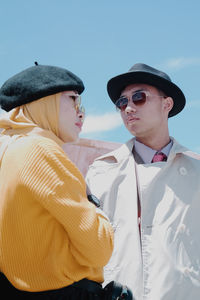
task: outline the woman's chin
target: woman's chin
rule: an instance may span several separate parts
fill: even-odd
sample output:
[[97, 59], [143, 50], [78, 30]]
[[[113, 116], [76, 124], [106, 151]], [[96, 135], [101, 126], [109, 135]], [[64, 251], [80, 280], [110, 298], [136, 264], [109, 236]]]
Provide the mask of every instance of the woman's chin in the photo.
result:
[[63, 143], [77, 143], [79, 140], [80, 139], [78, 135], [77, 136], [73, 136], [69, 137], [63, 141], [65, 142]]

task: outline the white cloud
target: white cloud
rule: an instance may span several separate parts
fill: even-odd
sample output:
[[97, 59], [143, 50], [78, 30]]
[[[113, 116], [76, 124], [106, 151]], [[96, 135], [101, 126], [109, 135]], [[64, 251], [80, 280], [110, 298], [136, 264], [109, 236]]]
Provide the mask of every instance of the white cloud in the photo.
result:
[[173, 58], [169, 59], [165, 62], [162, 64], [162, 68], [177, 70], [181, 69], [185, 67], [190, 66], [200, 65], [200, 58], [196, 57], [197, 58], [193, 57], [176, 57], [178, 58]]
[[108, 131], [116, 128], [122, 125], [122, 122], [120, 114], [116, 112], [111, 112], [113, 113], [106, 113], [102, 115], [87, 115], [84, 123], [82, 132], [83, 134], [97, 132]]

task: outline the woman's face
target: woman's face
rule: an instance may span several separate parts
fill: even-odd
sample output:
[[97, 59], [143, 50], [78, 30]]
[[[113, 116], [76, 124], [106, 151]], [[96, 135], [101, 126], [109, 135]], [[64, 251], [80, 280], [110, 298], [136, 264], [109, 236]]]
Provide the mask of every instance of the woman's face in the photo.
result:
[[80, 103], [78, 103], [78, 97], [80, 97], [76, 91], [66, 91], [61, 94], [60, 100], [59, 119], [58, 130], [59, 128], [59, 137], [64, 143], [73, 142], [77, 141], [82, 128], [83, 123], [84, 119], [84, 114], [81, 110], [80, 107]]

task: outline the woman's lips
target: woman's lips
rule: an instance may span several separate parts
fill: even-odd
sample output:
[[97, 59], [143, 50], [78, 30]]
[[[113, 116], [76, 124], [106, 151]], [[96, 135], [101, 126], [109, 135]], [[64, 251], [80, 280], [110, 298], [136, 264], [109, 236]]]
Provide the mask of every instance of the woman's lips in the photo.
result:
[[78, 128], [79, 126], [80, 131], [82, 129], [83, 123], [81, 122], [75, 123], [75, 124]]

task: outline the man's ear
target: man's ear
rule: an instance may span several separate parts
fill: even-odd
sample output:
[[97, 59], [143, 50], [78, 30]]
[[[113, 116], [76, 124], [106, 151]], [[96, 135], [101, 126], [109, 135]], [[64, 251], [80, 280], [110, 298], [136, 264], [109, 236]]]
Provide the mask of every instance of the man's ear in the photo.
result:
[[164, 98], [164, 109], [169, 113], [173, 107], [174, 105], [174, 103], [172, 97], [168, 97]]

